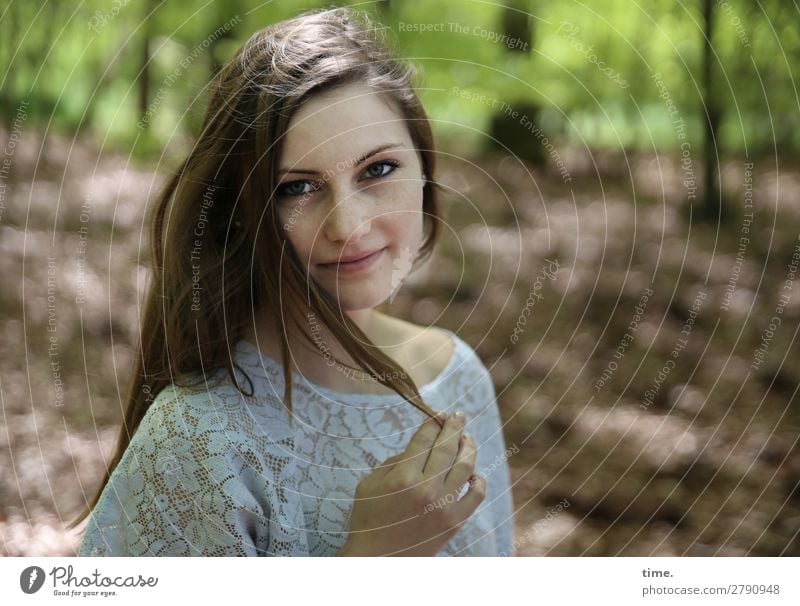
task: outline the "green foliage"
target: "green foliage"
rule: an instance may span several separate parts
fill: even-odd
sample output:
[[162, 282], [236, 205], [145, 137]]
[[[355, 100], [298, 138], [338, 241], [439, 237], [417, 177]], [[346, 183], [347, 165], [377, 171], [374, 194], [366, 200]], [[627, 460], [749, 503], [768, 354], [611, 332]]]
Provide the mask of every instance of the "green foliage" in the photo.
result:
[[[543, 108], [540, 120], [543, 131], [563, 142], [602, 148], [676, 150], [679, 144], [674, 123], [677, 114], [685, 122], [693, 148], [701, 145], [702, 101], [710, 93], [721, 110], [719, 145], [724, 153], [797, 152], [800, 145], [797, 87], [793, 81], [800, 54], [800, 39], [792, 7], [776, 0], [753, 4], [747, 0], [715, 1], [713, 91], [704, 94], [700, 72], [704, 27], [698, 3], [676, 3], [666, 0], [632, 3], [626, 0], [591, 3], [521, 0], [504, 4], [474, 0], [436, 1], [348, 3], [368, 11], [385, 26], [399, 53], [421, 67], [420, 93], [438, 132], [477, 145], [487, 137], [492, 119], [504, 107], [532, 104]], [[2, 18], [4, 72], [0, 88], [0, 103], [7, 118], [21, 101], [30, 102], [32, 121], [68, 132], [86, 128], [108, 144], [145, 150], [176, 144], [193, 135], [203, 111], [204, 88], [213, 73], [255, 30], [309, 8], [335, 5], [316, 1], [255, 3], [247, 0], [175, 2], [152, 0], [88, 0], [76, 8], [66, 3], [11, 2]], [[514, 40], [503, 40], [504, 26], [523, 24], [530, 18], [531, 39], [515, 41], [528, 52], [508, 50]], [[677, 113], [670, 114], [663, 92], [667, 91]], [[141, 128], [145, 97], [151, 113]], [[655, 85], [654, 73], [661, 75], [663, 89]], [[188, 57], [189, 66], [170, 78]], [[232, 23], [224, 36], [217, 28]]]

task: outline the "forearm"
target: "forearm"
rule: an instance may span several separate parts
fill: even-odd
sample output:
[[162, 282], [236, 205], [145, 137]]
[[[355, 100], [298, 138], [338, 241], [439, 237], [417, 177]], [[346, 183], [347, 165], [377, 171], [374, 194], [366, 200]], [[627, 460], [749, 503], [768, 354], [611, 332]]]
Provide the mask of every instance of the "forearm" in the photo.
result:
[[349, 555], [347, 552], [348, 550], [348, 546], [346, 543], [337, 554], [336, 553], [337, 557], [345, 557]]
[[347, 541], [336, 555], [339, 557], [354, 557], [359, 555], [353, 548], [349, 541]]
[[375, 557], [381, 555], [381, 552], [376, 552], [373, 545], [357, 545], [349, 538], [337, 554], [337, 556], [344, 557]]

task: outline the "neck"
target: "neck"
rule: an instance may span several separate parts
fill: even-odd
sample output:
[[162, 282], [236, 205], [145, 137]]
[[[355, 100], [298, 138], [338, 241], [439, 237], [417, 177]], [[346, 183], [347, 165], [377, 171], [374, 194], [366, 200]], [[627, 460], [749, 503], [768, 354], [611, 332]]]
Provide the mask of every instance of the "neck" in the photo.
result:
[[364, 309], [344, 312], [368, 337], [372, 338], [370, 332], [376, 312], [374, 308]]
[[[327, 328], [306, 311], [303, 315], [308, 319], [306, 330], [317, 346], [311, 346], [293, 326], [288, 326], [289, 332], [288, 338], [291, 356], [302, 367], [311, 364], [317, 366], [324, 355], [332, 355], [343, 361], [350, 361], [349, 356]], [[261, 348], [263, 352], [277, 360], [281, 360], [280, 349], [280, 340], [275, 333], [273, 324], [268, 316], [262, 313], [257, 316], [255, 323], [248, 332], [246, 338]], [[376, 316], [380, 314], [375, 308], [368, 308], [344, 312], [372, 342], [381, 347], [382, 342], [377, 340], [381, 333]]]

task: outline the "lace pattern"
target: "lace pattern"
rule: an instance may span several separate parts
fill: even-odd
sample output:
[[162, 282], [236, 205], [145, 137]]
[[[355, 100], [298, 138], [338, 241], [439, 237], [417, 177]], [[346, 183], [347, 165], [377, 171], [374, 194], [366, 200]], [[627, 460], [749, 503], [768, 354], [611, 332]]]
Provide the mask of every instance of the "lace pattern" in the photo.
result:
[[[203, 390], [170, 386], [157, 394], [89, 518], [78, 555], [99, 556], [335, 556], [346, 541], [356, 486], [378, 463], [402, 451], [426, 416], [396, 394], [381, 395], [343, 394], [318, 386], [295, 374], [293, 389], [294, 417], [291, 421], [282, 403], [283, 377], [280, 365], [245, 340], [233, 347], [234, 359], [253, 381], [253, 397], [244, 396], [226, 379]], [[467, 556], [513, 555], [513, 512], [506, 449], [491, 376], [470, 346], [447, 330], [455, 344], [452, 360], [438, 378], [419, 390], [432, 409], [451, 413], [461, 409], [467, 416], [467, 431], [474, 437], [478, 451], [476, 468], [487, 477], [487, 497], [438, 556]]]

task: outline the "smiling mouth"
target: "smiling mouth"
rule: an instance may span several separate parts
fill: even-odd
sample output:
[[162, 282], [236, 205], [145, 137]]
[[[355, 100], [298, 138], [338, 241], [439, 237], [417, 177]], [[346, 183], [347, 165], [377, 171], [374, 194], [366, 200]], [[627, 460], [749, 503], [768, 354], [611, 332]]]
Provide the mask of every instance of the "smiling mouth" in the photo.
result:
[[385, 247], [354, 261], [345, 262], [322, 263], [318, 265], [323, 268], [328, 269], [341, 273], [353, 273], [369, 267], [373, 265], [387, 248]]

